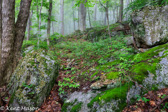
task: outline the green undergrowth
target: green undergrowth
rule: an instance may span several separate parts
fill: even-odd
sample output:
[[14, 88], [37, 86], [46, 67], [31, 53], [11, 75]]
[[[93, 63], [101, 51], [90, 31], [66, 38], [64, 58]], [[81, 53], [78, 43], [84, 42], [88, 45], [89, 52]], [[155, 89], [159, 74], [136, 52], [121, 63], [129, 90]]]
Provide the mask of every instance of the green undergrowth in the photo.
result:
[[[73, 34], [66, 36], [68, 38], [74, 38], [74, 37], [78, 39], [83, 39], [88, 40], [92, 42], [96, 42], [102, 39], [106, 39], [107, 37], [108, 35], [109, 37], [108, 30], [108, 26], [96, 26], [98, 27], [88, 28], [83, 32], [82, 32], [78, 30], [73, 33]], [[116, 30], [115, 28], [121, 25], [118, 23], [114, 23], [116, 24], [111, 24], [110, 26], [110, 30], [112, 31]], [[121, 34], [124, 32], [120, 31]]]

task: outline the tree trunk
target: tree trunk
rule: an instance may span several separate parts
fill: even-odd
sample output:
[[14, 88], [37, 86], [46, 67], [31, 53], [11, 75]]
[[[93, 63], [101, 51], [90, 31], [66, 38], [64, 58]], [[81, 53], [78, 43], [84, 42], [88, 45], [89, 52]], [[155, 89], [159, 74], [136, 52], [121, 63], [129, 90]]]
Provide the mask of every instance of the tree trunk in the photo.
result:
[[88, 15], [90, 28], [92, 27], [90, 15], [89, 6], [88, 8]]
[[[38, 0], [36, 0], [37, 6], [36, 6], [37, 18], [37, 24], [39, 25], [39, 11]], [[38, 28], [39, 31], [39, 26]]]
[[120, 0], [120, 7], [119, 18], [119, 22], [122, 22], [123, 18], [123, 0]]
[[119, 7], [117, 5], [117, 11], [116, 9], [117, 15], [116, 13], [117, 17], [117, 21], [119, 21]]
[[64, 35], [64, 0], [60, 0], [61, 5], [60, 9], [61, 19], [61, 34]]
[[54, 27], [54, 22], [52, 22], [52, 31], [54, 35], [54, 30], [55, 32]]
[[109, 5], [108, 7], [109, 3], [107, 0], [106, 5], [106, 15], [108, 28], [108, 33], [111, 40], [110, 28], [109, 23], [109, 18], [108, 9]]
[[3, 0], [2, 3], [2, 44], [1, 59], [1, 63], [2, 69], [1, 67], [2, 73], [2, 78], [0, 82], [0, 86], [4, 85], [5, 83], [6, 85], [7, 80], [10, 76], [12, 73], [12, 65], [13, 55], [13, 51], [14, 45], [13, 47], [14, 39], [15, 34], [14, 36], [15, 22], [15, 0]]
[[39, 20], [38, 25], [38, 32], [37, 37], [38, 35], [38, 40], [37, 45], [39, 49], [40, 40], [41, 34], [40, 28], [41, 26], [41, 13], [43, 4], [43, 0], [41, 0], [41, 4], [39, 16], [39, 18], [38, 22]]
[[[83, 31], [86, 29], [86, 8], [84, 4], [85, 3], [81, 3], [79, 8], [80, 12], [79, 10], [80, 13], [79, 15], [80, 17], [80, 30]], [[88, 0], [84, 1], [87, 2], [87, 1]]]
[[116, 21], [115, 10], [114, 8], [113, 10], [113, 20], [114, 24]]
[[49, 3], [49, 7], [48, 14], [49, 12], [48, 19], [47, 32], [47, 44], [49, 47], [49, 43], [50, 31], [51, 25], [51, 21], [52, 7], [52, 0], [48, 1], [51, 3]]
[[28, 23], [27, 26], [28, 24], [27, 29], [28, 33], [27, 36], [27, 40], [31, 39], [30, 38], [31, 27], [32, 23], [31, 19], [33, 14], [33, 8], [31, 12], [29, 15]]
[[16, 20], [15, 31], [16, 34], [15, 35], [14, 50], [14, 58], [15, 56], [14, 63], [14, 68], [15, 68], [18, 62], [19, 56], [20, 58], [20, 53], [23, 41], [24, 40], [26, 27], [29, 15], [29, 14], [31, 3], [32, 0], [22, 0], [20, 6], [20, 10], [17, 21]]
[[97, 19], [97, 0], [96, 0], [95, 9], [94, 17], [94, 21], [98, 20]]
[[12, 73], [16, 67], [18, 60], [18, 59], [20, 56], [21, 47], [22, 45], [25, 34], [26, 27], [28, 18], [29, 16], [29, 12], [30, 8], [31, 0], [22, 0], [20, 6], [20, 11], [15, 25], [15, 0], [3, 0], [2, 5], [2, 40], [1, 65], [1, 73], [0, 86], [7, 84]]
[[80, 28], [80, 20], [79, 22], [80, 18], [80, 7], [78, 7], [78, 31]]
[[104, 24], [105, 26], [107, 22], [105, 21], [107, 20], [106, 11], [105, 12], [104, 20]]
[[[0, 0], [0, 82], [2, 82], [2, 78], [1, 69], [2, 68], [1, 65], [1, 54], [2, 44], [1, 39], [2, 41], [2, 0]], [[1, 88], [1, 83], [0, 86]], [[0, 99], [1, 99], [1, 98], [0, 97]], [[0, 101], [0, 103], [1, 103], [1, 102]]]
[[[75, 9], [71, 9], [73, 10], [73, 20], [74, 32], [76, 30], [75, 25]], [[72, 7], [74, 7], [74, 1], [72, 1]]]

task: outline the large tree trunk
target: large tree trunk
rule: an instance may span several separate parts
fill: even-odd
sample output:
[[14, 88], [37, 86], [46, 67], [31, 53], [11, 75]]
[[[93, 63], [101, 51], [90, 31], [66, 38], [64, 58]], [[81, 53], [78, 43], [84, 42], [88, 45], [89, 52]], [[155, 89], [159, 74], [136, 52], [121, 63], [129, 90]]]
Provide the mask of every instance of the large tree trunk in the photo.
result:
[[52, 0], [50, 0], [49, 3], [49, 7], [48, 14], [49, 12], [48, 18], [47, 31], [47, 44], [49, 47], [49, 43], [50, 31], [51, 25], [51, 21], [52, 7]]
[[2, 73], [2, 78], [0, 82], [0, 86], [5, 85], [7, 81], [12, 73], [13, 69], [12, 71], [12, 66], [13, 64], [12, 65], [13, 60], [12, 62], [14, 56], [13, 55], [13, 51], [14, 45], [13, 47], [14, 40], [14, 36], [15, 36], [14, 32], [15, 28], [15, 0], [3, 0], [2, 3], [2, 44], [1, 59], [1, 63], [2, 69], [1, 67]]
[[[80, 12], [79, 10], [80, 14], [79, 12], [80, 20], [80, 30], [83, 31], [86, 29], [86, 8], [84, 4], [85, 3], [81, 3], [79, 8]], [[88, 0], [84, 1], [86, 2]]]
[[61, 5], [60, 9], [61, 19], [61, 34], [64, 35], [64, 0], [60, 0]]
[[123, 0], [120, 0], [120, 7], [119, 18], [119, 22], [122, 22], [123, 18]]
[[[2, 76], [1, 72], [2, 74], [1, 70], [2, 66], [1, 68], [1, 55], [2, 43], [1, 41], [2, 37], [2, 0], [0, 0], [0, 83], [2, 81], [1, 78], [2, 80]], [[0, 86], [1, 88], [1, 83]], [[1, 103], [1, 102], [0, 101], [0, 103]]]
[[20, 6], [20, 10], [17, 21], [16, 20], [15, 29], [15, 34], [16, 32], [15, 36], [14, 49], [14, 58], [15, 56], [14, 63], [14, 68], [17, 66], [18, 60], [21, 55], [20, 54], [21, 49], [23, 41], [24, 40], [26, 27], [29, 15], [29, 14], [31, 3], [32, 0], [22, 0]]
[[20, 10], [16, 24], [15, 23], [15, 0], [3, 0], [2, 5], [2, 39], [1, 58], [1, 71], [0, 86], [7, 84], [12, 73], [16, 67], [17, 65], [18, 59], [20, 56], [21, 47], [22, 45], [25, 34], [26, 27], [28, 18], [29, 16], [29, 12], [30, 8], [31, 0], [22, 0], [20, 6]]

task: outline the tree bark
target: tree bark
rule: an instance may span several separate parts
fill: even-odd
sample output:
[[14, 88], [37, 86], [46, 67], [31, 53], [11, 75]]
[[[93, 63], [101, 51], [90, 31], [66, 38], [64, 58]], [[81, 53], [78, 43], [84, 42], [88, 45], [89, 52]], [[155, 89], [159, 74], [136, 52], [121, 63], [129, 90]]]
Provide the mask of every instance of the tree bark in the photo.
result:
[[119, 22], [122, 22], [123, 18], [123, 0], [120, 0], [120, 7], [119, 18]]
[[[86, 8], [84, 4], [85, 3], [81, 3], [79, 8], [80, 12], [79, 10], [80, 14], [79, 15], [80, 17], [80, 30], [83, 31], [86, 29]], [[87, 2], [87, 0], [84, 1]]]
[[61, 34], [64, 35], [64, 0], [60, 0], [61, 5], [60, 9], [61, 19]]
[[28, 18], [29, 16], [29, 12], [30, 8], [31, 0], [23, 0], [21, 1], [20, 10], [16, 24], [15, 23], [15, 0], [3, 0], [2, 5], [2, 36], [1, 61], [1, 73], [0, 86], [7, 84], [12, 73], [16, 67], [18, 60], [18, 59], [20, 56], [21, 47], [22, 45], [25, 34], [26, 27]]
[[48, 19], [47, 32], [47, 44], [49, 47], [49, 41], [50, 33], [51, 25], [51, 21], [52, 7], [52, 0], [49, 0], [49, 7], [48, 14], [49, 12]]
[[14, 61], [14, 68], [16, 68], [18, 61], [18, 60], [20, 57], [20, 53], [23, 41], [24, 40], [26, 27], [29, 15], [29, 14], [31, 3], [32, 0], [22, 0], [20, 6], [20, 10], [17, 21], [16, 20], [15, 29], [15, 34], [16, 32], [15, 36], [14, 49], [14, 58], [15, 56]]
[[2, 78], [0, 82], [0, 86], [5, 85], [7, 81], [7, 80], [10, 76], [11, 75], [13, 70], [12, 69], [13, 52], [14, 45], [13, 47], [14, 39], [15, 34], [14, 36], [15, 24], [15, 0], [3, 0], [2, 3], [2, 29], [3, 27], [2, 32], [2, 44], [1, 59], [1, 63], [2, 69], [1, 67], [2, 73]]
[[[2, 76], [1, 67], [2, 69], [1, 64], [1, 54], [2, 44], [1, 39], [2, 41], [2, 0], [0, 0], [0, 81], [1, 83]], [[1, 84], [0, 86], [1, 88]]]

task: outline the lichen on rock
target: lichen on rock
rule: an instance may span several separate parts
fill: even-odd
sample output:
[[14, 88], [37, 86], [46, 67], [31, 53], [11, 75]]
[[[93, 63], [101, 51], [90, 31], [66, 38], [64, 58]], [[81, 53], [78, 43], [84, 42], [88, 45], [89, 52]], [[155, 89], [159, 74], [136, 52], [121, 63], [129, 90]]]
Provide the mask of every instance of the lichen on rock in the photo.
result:
[[136, 12], [132, 14], [132, 27], [134, 32], [134, 36], [136, 40], [136, 43], [138, 47], [149, 47], [154, 46], [168, 42], [168, 10], [168, 6], [164, 6], [162, 7], [157, 7], [153, 9], [154, 8], [149, 7], [145, 7], [143, 10], [139, 11]]
[[52, 57], [46, 55], [45, 51], [41, 50], [37, 51], [31, 51], [30, 53], [26, 54], [24, 58], [21, 60], [12, 76], [10, 81], [9, 86], [11, 88], [10, 93], [12, 96], [11, 100], [10, 101], [10, 106], [14, 107], [17, 106], [25, 106], [27, 107], [32, 106], [37, 107], [41, 105], [53, 86], [58, 75], [58, 63], [56, 63], [56, 61], [52, 59]]

